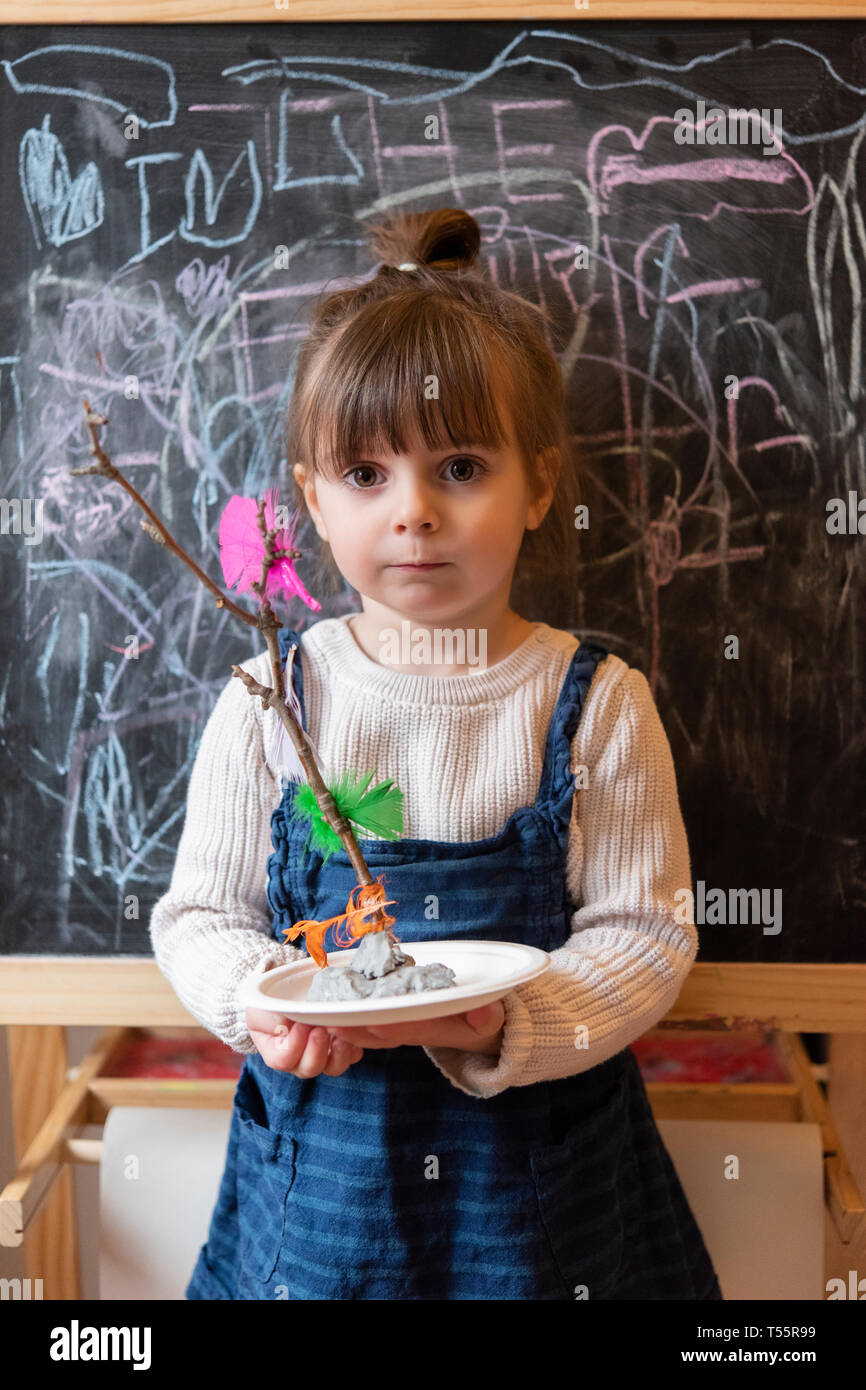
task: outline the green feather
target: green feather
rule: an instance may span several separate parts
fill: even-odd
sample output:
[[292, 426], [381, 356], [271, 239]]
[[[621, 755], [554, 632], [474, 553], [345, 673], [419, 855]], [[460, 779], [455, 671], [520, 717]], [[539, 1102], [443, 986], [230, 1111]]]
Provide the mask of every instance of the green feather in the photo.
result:
[[[374, 773], [370, 772], [362, 776], [355, 773], [344, 773], [333, 783], [326, 784], [340, 813], [356, 830], [367, 831], [382, 838], [391, 840], [400, 838], [403, 832], [403, 793], [393, 783], [393, 779], [386, 779], [369, 788]], [[297, 818], [309, 820], [310, 830], [306, 845], [320, 853], [326, 861], [330, 854], [342, 848], [342, 842], [326, 821], [316, 801], [312, 787], [307, 783], [300, 783], [297, 788], [291, 811]]]

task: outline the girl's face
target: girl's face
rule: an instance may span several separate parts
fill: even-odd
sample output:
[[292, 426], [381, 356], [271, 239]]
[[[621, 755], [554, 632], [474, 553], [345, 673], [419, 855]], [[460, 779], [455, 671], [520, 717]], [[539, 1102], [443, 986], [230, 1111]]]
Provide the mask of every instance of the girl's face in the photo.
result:
[[[338, 480], [306, 475], [303, 464], [293, 468], [320, 536], [329, 542], [338, 569], [363, 598], [396, 615], [421, 622], [445, 621], [470, 614], [491, 616], [507, 609], [515, 564], [525, 528], [535, 529], [543, 519], [553, 494], [550, 487], [534, 499], [519, 455], [513, 446], [508, 412], [508, 444], [498, 451], [470, 443], [431, 450], [416, 436], [405, 454], [371, 454], [347, 464]], [[412, 568], [422, 562], [435, 562], [435, 568]]]

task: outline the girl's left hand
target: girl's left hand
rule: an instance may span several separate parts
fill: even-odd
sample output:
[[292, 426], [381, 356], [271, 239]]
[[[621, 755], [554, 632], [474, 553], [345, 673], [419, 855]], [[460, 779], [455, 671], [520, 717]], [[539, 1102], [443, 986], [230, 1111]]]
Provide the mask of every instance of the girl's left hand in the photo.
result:
[[468, 1051], [495, 1055], [500, 1051], [505, 1014], [504, 1006], [501, 1000], [465, 1013], [401, 1024], [381, 1024], [370, 1027], [329, 1027], [329, 1031], [334, 1037], [344, 1039], [365, 1049], [388, 1048], [411, 1045], [450, 1047]]

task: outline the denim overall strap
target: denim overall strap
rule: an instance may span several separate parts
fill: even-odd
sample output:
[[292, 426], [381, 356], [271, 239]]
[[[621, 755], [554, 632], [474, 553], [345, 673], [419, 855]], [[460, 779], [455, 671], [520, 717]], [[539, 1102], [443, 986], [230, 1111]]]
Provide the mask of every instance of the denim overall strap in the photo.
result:
[[609, 654], [606, 648], [597, 643], [581, 642], [574, 654], [566, 675], [548, 731], [544, 761], [537, 803], [547, 806], [555, 819], [560, 838], [568, 835], [571, 819], [571, 808], [574, 785], [574, 776], [570, 769], [572, 741], [577, 729], [587, 694], [598, 666]]

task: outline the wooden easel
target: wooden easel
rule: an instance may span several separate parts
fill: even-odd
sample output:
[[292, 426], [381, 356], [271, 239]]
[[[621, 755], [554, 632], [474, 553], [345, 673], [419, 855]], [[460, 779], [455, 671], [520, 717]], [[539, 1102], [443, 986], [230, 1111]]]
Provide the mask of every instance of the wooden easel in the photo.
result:
[[[80, 1139], [82, 1127], [103, 1122], [111, 1104], [229, 1106], [235, 1086], [231, 1081], [170, 1082], [103, 1078], [100, 1069], [125, 1028], [194, 1025], [150, 958], [103, 960], [85, 958], [7, 957], [0, 986], [0, 1024], [7, 1025], [18, 1168], [0, 1196], [0, 1245], [26, 1245], [27, 1271], [44, 1280], [44, 1297], [73, 1299], [79, 1296], [75, 1218], [69, 1163], [98, 1161], [100, 1142]], [[838, 1081], [852, 1114], [862, 1090], [862, 1035], [866, 1034], [866, 965], [748, 965], [697, 964], [664, 1025], [673, 1027], [742, 1028], [776, 1032], [795, 1081], [780, 1085], [648, 1086], [655, 1116], [804, 1120], [821, 1125], [827, 1201], [839, 1237], [846, 1243], [863, 1227], [863, 1202], [798, 1033], [831, 1033], [830, 1082]], [[269, 0], [159, 0], [91, 0], [83, 7], [66, 0], [43, 0], [35, 12], [30, 0], [0, 0], [0, 21], [6, 24], [134, 23], [361, 21], [418, 20], [417, 9], [389, 0], [294, 0], [282, 10]], [[433, 0], [424, 7], [424, 20], [610, 20], [781, 18], [847, 19], [866, 15], [866, 5], [853, 0], [805, 0], [768, 7], [763, 0], [595, 0], [583, 11], [571, 0], [493, 0], [479, 8], [447, 0]], [[95, 1047], [73, 1074], [68, 1067], [64, 1027], [95, 1024], [106, 1027]], [[858, 1159], [866, 1172], [866, 1137]]]
[[[102, 1140], [81, 1138], [85, 1125], [103, 1125], [112, 1104], [229, 1109], [235, 1089], [235, 1080], [169, 1081], [103, 1077], [105, 1062], [128, 1028], [196, 1026], [151, 958], [6, 957], [0, 976], [0, 1024], [7, 1026], [17, 1166], [15, 1174], [0, 1195], [0, 1245], [25, 1246], [26, 1278], [42, 1279], [44, 1298], [75, 1300], [80, 1297], [76, 1218], [69, 1164], [100, 1162]], [[866, 965], [812, 965], [697, 963], [662, 1028], [772, 1032], [794, 1080], [769, 1084], [648, 1084], [647, 1091], [656, 1118], [797, 1121], [818, 1124], [822, 1135], [826, 1208], [844, 1245], [864, 1234], [864, 1204], [837, 1130], [845, 1116], [830, 1113], [799, 1033], [818, 1032], [833, 1034], [829, 1072], [856, 1101], [863, 1087], [856, 1054], [866, 1032]], [[79, 1067], [68, 1069], [65, 1027], [100, 1024], [105, 1030]], [[866, 1163], [866, 1134], [851, 1161]], [[846, 1089], [847, 1069], [854, 1072]]]

